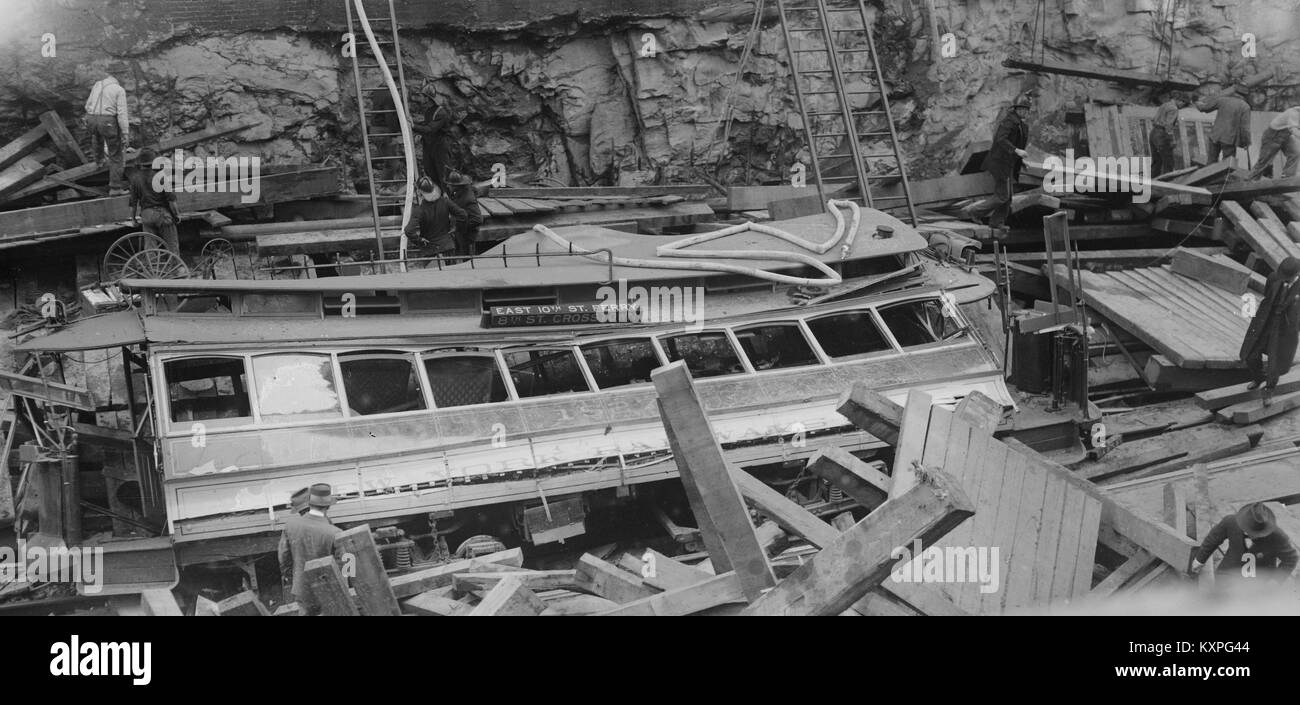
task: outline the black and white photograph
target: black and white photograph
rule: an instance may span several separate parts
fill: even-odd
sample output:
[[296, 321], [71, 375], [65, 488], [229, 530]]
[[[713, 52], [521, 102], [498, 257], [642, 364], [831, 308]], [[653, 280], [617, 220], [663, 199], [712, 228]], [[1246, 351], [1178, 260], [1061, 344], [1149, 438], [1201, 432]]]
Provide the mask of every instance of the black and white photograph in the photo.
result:
[[[956, 636], [1020, 627], [1086, 629], [1081, 618], [1300, 616], [1300, 366], [1300, 0], [0, 0], [0, 616], [893, 616], [1033, 618], [939, 624]], [[1099, 678], [1250, 682], [1262, 646], [1229, 631], [1110, 633]], [[25, 646], [54, 679], [96, 675], [149, 686], [149, 643], [77, 631], [78, 619], [11, 622], [64, 635]], [[575, 624], [537, 621], [499, 630], [509, 642], [580, 638]], [[158, 664], [185, 630], [169, 620], [141, 620]], [[331, 623], [332, 641], [358, 657], [370, 623]], [[293, 622], [233, 627], [246, 639], [290, 633]], [[458, 623], [408, 621], [395, 628], [427, 638]], [[919, 621], [868, 622], [863, 634], [918, 631]], [[795, 646], [760, 626], [771, 649]]]

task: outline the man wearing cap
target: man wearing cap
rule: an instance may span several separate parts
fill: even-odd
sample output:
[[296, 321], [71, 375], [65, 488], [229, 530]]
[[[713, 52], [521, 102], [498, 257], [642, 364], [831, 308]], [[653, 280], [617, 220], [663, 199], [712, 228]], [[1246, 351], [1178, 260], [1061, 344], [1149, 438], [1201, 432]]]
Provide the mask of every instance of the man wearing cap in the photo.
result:
[[126, 93], [113, 74], [125, 74], [125, 65], [115, 62], [104, 71], [105, 76], [93, 86], [84, 107], [86, 112], [85, 121], [92, 138], [92, 142], [97, 161], [102, 165], [107, 158], [110, 178], [110, 197], [127, 194], [124, 176], [124, 148], [129, 142], [129, 119]]
[[[1236, 514], [1224, 518], [1210, 530], [1192, 562], [1191, 572], [1197, 573], [1214, 552], [1227, 540], [1228, 548], [1215, 571], [1215, 575], [1250, 575], [1243, 568], [1244, 563], [1253, 560], [1256, 574], [1284, 579], [1296, 568], [1300, 555], [1287, 535], [1277, 527], [1273, 512], [1261, 502], [1244, 505]], [[1249, 553], [1254, 559], [1246, 558]]]
[[990, 216], [989, 224], [994, 230], [995, 237], [1003, 236], [1006, 230], [1005, 221], [1010, 214], [1014, 182], [1018, 176], [1023, 161], [1028, 155], [1024, 148], [1027, 144], [1029, 128], [1026, 119], [1031, 104], [1027, 95], [1022, 94], [1015, 99], [1010, 110], [997, 126], [990, 149], [982, 165], [983, 170], [994, 178], [993, 196], [997, 203]]
[[447, 181], [451, 194], [451, 200], [465, 212], [465, 217], [458, 217], [456, 224], [456, 254], [463, 256], [472, 255], [479, 227], [483, 221], [482, 211], [477, 201], [475, 190], [470, 178], [457, 171], [453, 171], [448, 174]]
[[450, 256], [456, 253], [455, 222], [469, 219], [466, 211], [444, 195], [438, 185], [427, 176], [421, 178], [419, 185], [422, 201], [410, 218], [404, 232], [410, 238], [418, 233], [418, 237], [411, 239], [421, 250], [430, 250], [438, 256]]
[[1203, 112], [1217, 112], [1210, 134], [1210, 142], [1207, 146], [1207, 158], [1211, 164], [1223, 158], [1235, 158], [1238, 147], [1248, 147], [1250, 139], [1250, 105], [1241, 97], [1249, 91], [1243, 86], [1239, 86], [1234, 90], [1218, 95], [1206, 95], [1196, 102], [1196, 107]]
[[282, 571], [291, 575], [291, 591], [298, 603], [302, 614], [312, 616], [319, 614], [320, 606], [307, 586], [304, 574], [306, 562], [314, 559], [330, 556], [342, 560], [342, 552], [335, 546], [335, 539], [342, 531], [331, 524], [326, 515], [327, 510], [335, 501], [329, 484], [320, 483], [310, 486], [307, 513], [299, 517], [290, 516], [286, 522], [278, 556]]
[[159, 190], [154, 182], [155, 170], [153, 166], [156, 154], [153, 150], [147, 148], [140, 151], [128, 176], [132, 220], [140, 224], [144, 231], [159, 236], [176, 255], [181, 255], [177, 226], [180, 220], [180, 216], [174, 192], [168, 189]]
[[1172, 91], [1163, 91], [1164, 100], [1157, 110], [1149, 136], [1149, 143], [1152, 161], [1151, 174], [1153, 178], [1173, 170], [1174, 166], [1174, 142], [1173, 137], [1176, 133], [1180, 109], [1188, 105], [1186, 98]]
[[1289, 178], [1297, 175], [1297, 170], [1300, 165], [1300, 106], [1295, 106], [1283, 111], [1271, 120], [1261, 137], [1258, 162], [1250, 174], [1250, 179], [1259, 179], [1271, 169], [1272, 161], [1279, 151], [1286, 155], [1282, 178]]

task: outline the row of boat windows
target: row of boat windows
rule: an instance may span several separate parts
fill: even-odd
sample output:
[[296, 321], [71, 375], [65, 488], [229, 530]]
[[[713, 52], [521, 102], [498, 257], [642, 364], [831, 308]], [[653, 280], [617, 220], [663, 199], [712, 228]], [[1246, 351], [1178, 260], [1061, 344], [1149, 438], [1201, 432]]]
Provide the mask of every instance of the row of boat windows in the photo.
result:
[[392, 351], [368, 351], [329, 353], [272, 353], [248, 356], [213, 356], [171, 360], [163, 363], [172, 423], [203, 421], [227, 425], [340, 418], [344, 416], [363, 416], [473, 405], [559, 394], [604, 390], [649, 382], [651, 371], [667, 362], [684, 360], [693, 377], [700, 378], [820, 364], [824, 361], [931, 344], [959, 336], [965, 331], [938, 300], [928, 299], [834, 313], [798, 321], [754, 324], [726, 329], [658, 336], [632, 336], [569, 347], [540, 346], [497, 351], [471, 348], [445, 348], [419, 353]]

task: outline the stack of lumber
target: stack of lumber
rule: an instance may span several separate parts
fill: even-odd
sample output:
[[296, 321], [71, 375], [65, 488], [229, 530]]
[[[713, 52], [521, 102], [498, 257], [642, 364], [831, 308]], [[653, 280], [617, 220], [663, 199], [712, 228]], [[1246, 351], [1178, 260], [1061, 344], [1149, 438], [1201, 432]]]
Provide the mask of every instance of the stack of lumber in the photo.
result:
[[0, 148], [0, 204], [15, 199], [29, 186], [42, 180], [52, 168], [46, 165], [58, 158], [68, 167], [85, 165], [87, 158], [57, 113], [51, 111], [41, 114], [39, 124]]
[[1250, 389], [1245, 383], [1204, 391], [1196, 394], [1196, 402], [1199, 407], [1215, 412], [1216, 416], [1222, 421], [1239, 425], [1255, 423], [1300, 407], [1300, 369], [1281, 376], [1274, 391], [1275, 397], [1267, 404], [1263, 402], [1261, 389]]

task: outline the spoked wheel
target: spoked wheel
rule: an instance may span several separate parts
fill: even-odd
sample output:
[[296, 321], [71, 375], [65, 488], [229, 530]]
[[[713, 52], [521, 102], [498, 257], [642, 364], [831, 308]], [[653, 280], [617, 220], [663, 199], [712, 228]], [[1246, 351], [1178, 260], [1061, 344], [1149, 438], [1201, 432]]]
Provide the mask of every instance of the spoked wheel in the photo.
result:
[[214, 238], [206, 243], [201, 250], [199, 261], [196, 267], [202, 277], [208, 279], [216, 279], [216, 268], [222, 261], [229, 261], [234, 264], [234, 250], [233, 245], [229, 240], [222, 238]]
[[147, 232], [136, 232], [120, 237], [107, 250], [102, 265], [102, 271], [103, 281], [108, 282], [116, 281], [123, 278], [122, 270], [125, 265], [133, 256], [147, 249], [167, 249], [167, 245], [161, 237]]
[[122, 265], [120, 279], [176, 279], [188, 277], [189, 271], [183, 260], [169, 249], [164, 248], [145, 249], [133, 255]]

